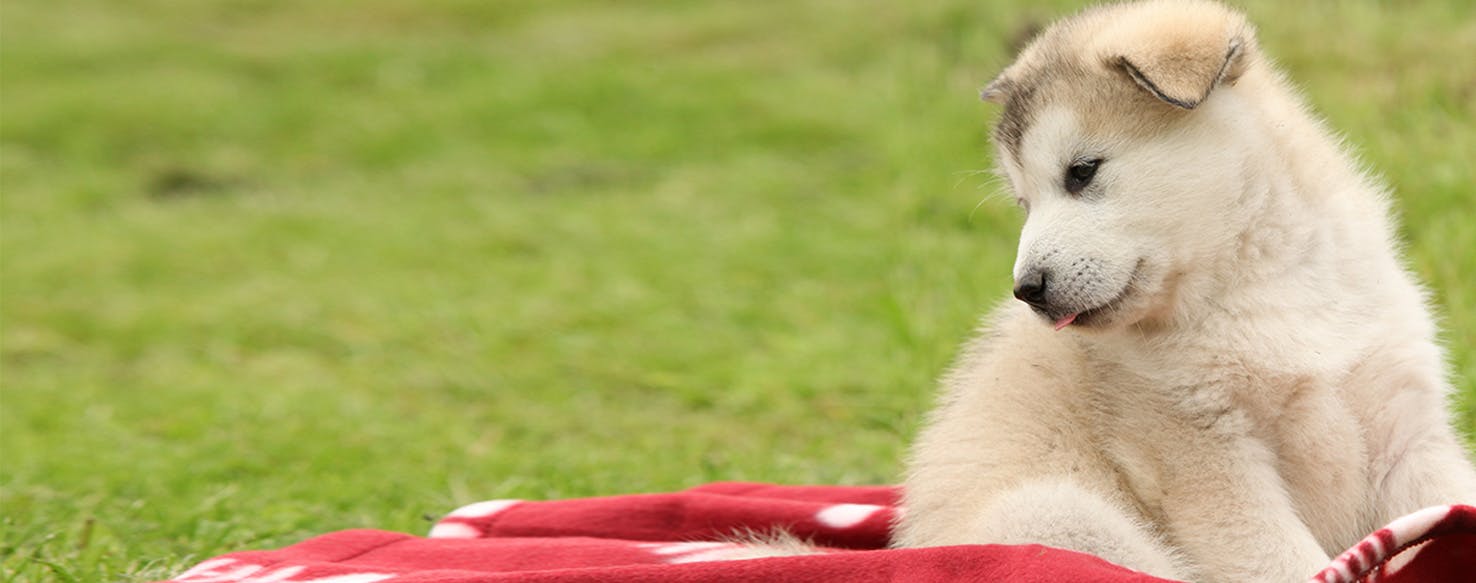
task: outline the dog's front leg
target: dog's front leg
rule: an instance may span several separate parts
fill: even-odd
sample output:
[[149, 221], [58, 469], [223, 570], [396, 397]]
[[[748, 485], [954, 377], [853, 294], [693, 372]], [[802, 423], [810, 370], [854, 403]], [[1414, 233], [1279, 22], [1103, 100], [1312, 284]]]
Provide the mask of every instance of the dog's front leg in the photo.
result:
[[1386, 444], [1380, 456], [1375, 459], [1377, 488], [1373, 508], [1375, 512], [1374, 523], [1380, 525], [1419, 509], [1430, 506], [1457, 504], [1476, 505], [1476, 474], [1455, 434], [1442, 419], [1438, 418], [1421, 427], [1412, 427], [1394, 443]]
[[1170, 536], [1194, 564], [1197, 581], [1302, 581], [1319, 571], [1329, 560], [1310, 530], [1300, 519], [1277, 471], [1274, 453], [1251, 433], [1245, 414], [1231, 407], [1221, 407], [1193, 410], [1170, 408], [1155, 440], [1160, 467], [1160, 508]]

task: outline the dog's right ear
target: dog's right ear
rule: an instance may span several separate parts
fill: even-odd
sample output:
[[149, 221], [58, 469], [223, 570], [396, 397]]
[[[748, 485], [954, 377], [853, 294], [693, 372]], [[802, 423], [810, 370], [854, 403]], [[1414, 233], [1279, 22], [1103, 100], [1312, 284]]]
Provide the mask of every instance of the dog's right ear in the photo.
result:
[[1008, 83], [1002, 75], [992, 81], [980, 91], [980, 99], [983, 101], [997, 104], [1001, 104], [1005, 103], [1007, 97], [1006, 92]]

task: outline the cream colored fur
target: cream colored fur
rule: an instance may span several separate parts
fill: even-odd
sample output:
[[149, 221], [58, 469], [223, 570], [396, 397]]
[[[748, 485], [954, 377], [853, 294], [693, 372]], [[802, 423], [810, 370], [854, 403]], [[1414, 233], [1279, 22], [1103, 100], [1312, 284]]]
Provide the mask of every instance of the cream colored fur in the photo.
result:
[[[1334, 555], [1391, 519], [1429, 505], [1476, 502], [1476, 473], [1449, 424], [1444, 363], [1421, 288], [1402, 266], [1383, 188], [1369, 178], [1258, 51], [1253, 30], [1240, 14], [1206, 1], [1156, 1], [1095, 8], [1047, 29], [984, 94], [1007, 107], [996, 135], [1002, 172], [1027, 210], [1015, 276], [1033, 269], [1053, 269], [1062, 310], [1084, 314], [1064, 331], [1017, 301], [998, 308], [943, 382], [944, 395], [912, 448], [897, 546], [1038, 542], [1078, 550], [1161, 576], [1199, 581], [1294, 581], [1314, 575]], [[1062, 191], [1064, 169], [1083, 157], [1103, 160], [1091, 186], [1079, 196]]]

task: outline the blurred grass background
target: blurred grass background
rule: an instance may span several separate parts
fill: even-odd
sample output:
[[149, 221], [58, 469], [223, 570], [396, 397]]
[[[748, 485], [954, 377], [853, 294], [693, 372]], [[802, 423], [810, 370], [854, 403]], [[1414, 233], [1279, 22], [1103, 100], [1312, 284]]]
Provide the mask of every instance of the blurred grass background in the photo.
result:
[[[978, 316], [1006, 296], [1018, 216], [989, 177], [985, 125], [994, 112], [974, 92], [1006, 62], [1013, 37], [1079, 3], [977, 0], [918, 3], [806, 0], [780, 3], [538, 0], [121, 2], [8, 0], [0, 5], [0, 128], [3, 393], [0, 397], [0, 560], [4, 580], [114, 581], [163, 577], [215, 553], [284, 545], [321, 532], [358, 526], [424, 533], [428, 517], [479, 499], [566, 497], [677, 489], [712, 480], [856, 484], [889, 483], [941, 371]], [[1476, 427], [1476, 168], [1476, 14], [1467, 2], [1263, 2], [1247, 4], [1265, 45], [1396, 192], [1411, 260], [1444, 318], [1462, 431]]]

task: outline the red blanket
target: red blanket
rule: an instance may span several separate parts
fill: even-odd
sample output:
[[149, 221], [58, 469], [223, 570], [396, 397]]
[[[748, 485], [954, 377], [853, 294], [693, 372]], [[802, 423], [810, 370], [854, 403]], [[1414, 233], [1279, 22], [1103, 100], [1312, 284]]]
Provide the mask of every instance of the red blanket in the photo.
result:
[[[746, 483], [716, 483], [681, 492], [539, 502], [510, 500], [481, 502], [453, 511], [434, 526], [428, 538], [375, 530], [353, 530], [330, 533], [279, 550], [237, 552], [205, 561], [171, 580], [183, 583], [247, 582], [258, 583], [372, 583], [377, 581], [455, 583], [516, 581], [571, 582], [820, 581], [1019, 581], [1150, 582], [1163, 580], [1108, 563], [1093, 556], [1035, 545], [1012, 546], [984, 545], [886, 550], [897, 491], [889, 487], [780, 486]], [[1393, 522], [1338, 558], [1313, 580], [1332, 582], [1371, 580], [1394, 582], [1453, 581], [1476, 571], [1476, 507], [1459, 506], [1428, 509]], [[736, 536], [781, 528], [826, 548], [825, 554], [730, 561], [748, 552], [744, 547], [724, 541]]]

